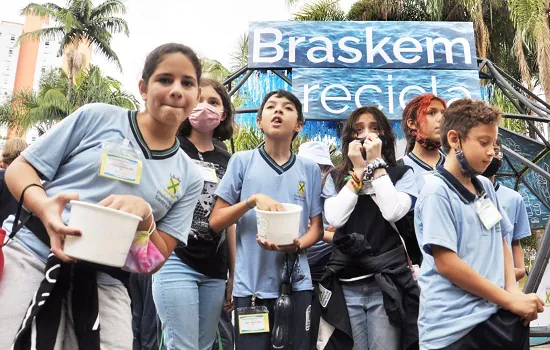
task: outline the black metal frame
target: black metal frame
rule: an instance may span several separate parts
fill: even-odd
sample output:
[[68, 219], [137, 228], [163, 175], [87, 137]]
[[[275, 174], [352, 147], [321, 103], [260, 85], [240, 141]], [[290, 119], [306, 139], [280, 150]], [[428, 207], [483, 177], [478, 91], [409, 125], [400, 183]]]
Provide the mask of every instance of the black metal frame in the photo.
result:
[[[292, 86], [292, 80], [280, 72], [280, 70], [287, 70], [285, 69], [276, 69], [274, 68], [270, 69], [248, 68], [247, 66], [243, 66], [234, 73], [229, 76], [223, 81], [223, 85], [226, 87], [229, 92], [229, 96], [232, 97], [239, 89], [249, 78], [255, 71], [271, 71], [289, 85]], [[256, 113], [258, 110], [258, 108], [246, 108], [242, 109], [238, 109], [235, 111], [237, 114], [250, 113]], [[233, 88], [233, 82], [237, 79], [243, 77]]]

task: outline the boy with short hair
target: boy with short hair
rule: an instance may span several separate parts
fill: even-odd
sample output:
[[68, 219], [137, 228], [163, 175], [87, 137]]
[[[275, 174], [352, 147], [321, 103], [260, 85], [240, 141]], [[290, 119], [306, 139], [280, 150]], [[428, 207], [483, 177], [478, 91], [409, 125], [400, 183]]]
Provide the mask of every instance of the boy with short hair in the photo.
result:
[[[210, 226], [215, 231], [222, 230], [237, 222], [237, 249], [233, 293], [235, 301], [236, 349], [251, 349], [266, 350], [271, 349], [275, 302], [279, 296], [283, 283], [291, 283], [293, 311], [288, 319], [277, 321], [292, 325], [292, 349], [309, 349], [310, 314], [313, 288], [306, 255], [300, 251], [309, 247], [322, 238], [321, 176], [319, 167], [314, 161], [296, 156], [291, 150], [291, 143], [296, 133], [300, 132], [304, 122], [301, 103], [293, 94], [283, 90], [267, 93], [257, 115], [258, 128], [265, 134], [265, 144], [258, 149], [235, 153], [229, 163], [227, 170], [216, 191], [218, 198], [210, 219]], [[270, 211], [285, 211], [281, 203], [292, 203], [302, 206], [298, 239], [285, 246], [279, 246], [257, 236], [257, 220], [253, 208]], [[262, 307], [267, 308], [268, 328], [260, 316], [254, 327], [241, 316], [258, 317]], [[251, 313], [245, 311], [251, 307], [255, 307]], [[276, 332], [275, 338], [281, 338], [281, 334]]]
[[498, 138], [495, 143], [494, 148], [495, 152], [495, 156], [490, 164], [482, 175], [488, 178], [494, 184], [494, 188], [498, 200], [513, 225], [513, 230], [512, 234], [507, 235], [506, 239], [508, 246], [511, 250], [513, 259], [515, 276], [517, 281], [524, 277], [526, 273], [524, 258], [524, 252], [521, 245], [520, 240], [531, 235], [528, 215], [524, 201], [521, 195], [512, 189], [495, 182], [495, 176], [502, 164], [501, 140]]
[[419, 283], [421, 290], [419, 324], [420, 349], [529, 349], [529, 322], [537, 318], [537, 313], [543, 311], [543, 302], [534, 294], [524, 295], [516, 285], [511, 254], [504, 237], [512, 228], [498, 201], [492, 185], [489, 180], [479, 175], [488, 167], [494, 155], [493, 145], [497, 135], [501, 112], [483, 102], [463, 99], [456, 101], [445, 111], [441, 127], [442, 146], [447, 155], [444, 165], [422, 189], [415, 207], [415, 228], [424, 258]]

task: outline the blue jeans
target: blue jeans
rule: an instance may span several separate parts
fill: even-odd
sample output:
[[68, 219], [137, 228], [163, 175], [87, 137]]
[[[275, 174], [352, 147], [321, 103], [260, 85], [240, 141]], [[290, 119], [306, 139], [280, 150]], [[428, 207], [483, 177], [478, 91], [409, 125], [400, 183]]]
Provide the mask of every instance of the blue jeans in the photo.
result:
[[380, 288], [372, 276], [367, 279], [341, 284], [346, 302], [351, 324], [354, 342], [353, 350], [398, 350], [401, 348], [400, 343], [401, 329], [390, 324], [383, 303], [383, 297]]
[[198, 272], [182, 262], [176, 255], [172, 254], [160, 271], [153, 275], [153, 297], [162, 325], [165, 346], [169, 350], [210, 350], [214, 341], [218, 323], [224, 303], [225, 287], [226, 281], [209, 277]]

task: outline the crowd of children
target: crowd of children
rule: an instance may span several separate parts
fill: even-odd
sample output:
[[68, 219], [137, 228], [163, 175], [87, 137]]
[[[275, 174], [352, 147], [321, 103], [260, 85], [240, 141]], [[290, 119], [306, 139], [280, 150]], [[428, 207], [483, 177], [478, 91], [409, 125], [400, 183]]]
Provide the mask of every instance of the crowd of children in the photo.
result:
[[[350, 113], [343, 126], [340, 164], [333, 165], [328, 146], [317, 141], [302, 144], [297, 155], [290, 146], [305, 123], [301, 101], [290, 92], [279, 90], [266, 94], [257, 113], [257, 126], [266, 140], [259, 148], [229, 155], [222, 142], [233, 135], [234, 112], [228, 92], [219, 82], [201, 77], [201, 63], [191, 48], [178, 44], [165, 44], [149, 53], [139, 85], [144, 111], [131, 111], [104, 104], [85, 105], [70, 115], [12, 161], [5, 174], [5, 184], [19, 205], [2, 224], [10, 238], [2, 248], [5, 264], [0, 285], [0, 349], [190, 349], [234, 348], [238, 350], [309, 349], [529, 349], [529, 324], [545, 306], [535, 294], [523, 294], [516, 282], [526, 273], [520, 239], [530, 235], [528, 218], [521, 195], [493, 181], [502, 161], [498, 129], [502, 112], [484, 102], [461, 98], [448, 106], [442, 98], [426, 93], [411, 100], [404, 110], [402, 127], [408, 143], [404, 157], [395, 157], [396, 136], [386, 116], [377, 107], [360, 107]], [[63, 253], [64, 237], [82, 235], [79, 229], [67, 226], [71, 200], [81, 200], [141, 216], [138, 233], [149, 235], [149, 254], [122, 270], [75, 260]], [[284, 211], [283, 202], [302, 206], [298, 237], [289, 245], [278, 245], [259, 236], [254, 208], [266, 211]], [[142, 165], [134, 170], [139, 181], [103, 176], [105, 153], [120, 151], [132, 155]], [[156, 262], [147, 269], [143, 259]]]

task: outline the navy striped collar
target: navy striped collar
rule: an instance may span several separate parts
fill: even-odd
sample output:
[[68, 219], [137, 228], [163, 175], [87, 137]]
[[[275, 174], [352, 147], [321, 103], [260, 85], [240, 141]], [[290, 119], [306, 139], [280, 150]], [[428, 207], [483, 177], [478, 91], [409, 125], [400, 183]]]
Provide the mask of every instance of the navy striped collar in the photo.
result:
[[132, 133], [144, 155], [146, 159], [165, 159], [170, 157], [176, 154], [180, 146], [179, 140], [176, 137], [173, 146], [167, 149], [163, 150], [151, 150], [147, 145], [138, 126], [137, 119], [137, 111], [128, 111], [128, 115], [130, 126]]
[[291, 154], [290, 158], [289, 159], [285, 164], [281, 165], [277, 164], [265, 150], [265, 145], [262, 145], [258, 150], [263, 159], [265, 160], [267, 164], [271, 167], [280, 175], [287, 171], [288, 170], [293, 166], [296, 161], [296, 156], [292, 150], [290, 150]]
[[439, 166], [435, 175], [441, 178], [459, 197], [465, 204], [472, 203], [475, 201], [477, 197], [483, 195], [485, 191], [480, 181], [477, 177], [472, 178], [472, 182], [475, 188], [479, 195], [474, 194], [461, 184], [458, 179], [443, 167]]
[[423, 161], [412, 152], [408, 153], [409, 158], [419, 166], [424, 169], [428, 171], [432, 171], [438, 167], [443, 165], [445, 161], [446, 158], [444, 154], [439, 150], [440, 157], [435, 167], [433, 169], [430, 165]]

